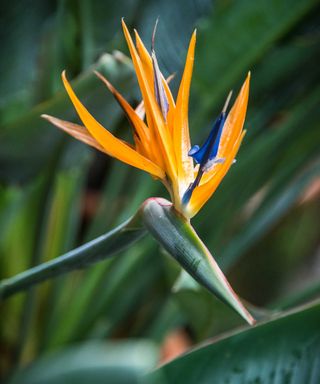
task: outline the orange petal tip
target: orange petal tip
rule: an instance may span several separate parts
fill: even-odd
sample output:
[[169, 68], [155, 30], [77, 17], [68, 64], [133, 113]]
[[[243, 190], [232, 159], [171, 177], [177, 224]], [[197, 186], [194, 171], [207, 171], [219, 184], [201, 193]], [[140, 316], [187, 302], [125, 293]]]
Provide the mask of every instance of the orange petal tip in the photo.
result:
[[55, 117], [45, 114], [41, 114], [40, 117], [50, 122], [50, 123], [55, 124], [54, 121], [55, 121]]
[[105, 83], [109, 85], [107, 86], [111, 86], [111, 83], [99, 72], [95, 70], [93, 71], [96, 76]]

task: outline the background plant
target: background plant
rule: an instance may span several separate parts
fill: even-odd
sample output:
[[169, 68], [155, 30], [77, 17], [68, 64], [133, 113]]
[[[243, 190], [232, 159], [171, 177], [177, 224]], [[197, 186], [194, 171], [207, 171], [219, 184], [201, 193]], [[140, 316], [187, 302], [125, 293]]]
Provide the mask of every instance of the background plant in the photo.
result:
[[[158, 59], [166, 75], [177, 71], [177, 79], [172, 81], [173, 90], [177, 86], [189, 37], [194, 27], [198, 28], [195, 68], [190, 105], [191, 133], [194, 141], [200, 142], [206, 135], [230, 88], [237, 89], [248, 70], [252, 70], [252, 84], [246, 128], [248, 132], [235, 165], [209, 203], [192, 223], [241, 296], [258, 306], [282, 311], [315, 298], [319, 292], [319, 124], [319, 7], [316, 1], [207, 1], [153, 1], [26, 1], [1, 4], [2, 57], [1, 61], [0, 104], [1, 111], [0, 174], [1, 278], [6, 278], [41, 262], [51, 259], [111, 229], [134, 213], [145, 198], [157, 195], [166, 196], [166, 192], [146, 175], [104, 157], [60, 133], [38, 117], [44, 112], [71, 119], [74, 112], [61, 85], [60, 73], [65, 68], [75, 80], [75, 87], [94, 115], [111, 130], [125, 137], [128, 132], [126, 120], [113, 99], [95, 77], [91, 70], [98, 68], [134, 103], [140, 100], [130, 61], [115, 48], [127, 53], [120, 29], [120, 17], [125, 16], [128, 24], [138, 28], [147, 43], [156, 17], [160, 16], [157, 45]], [[150, 237], [146, 237], [115, 258], [42, 284], [1, 303], [1, 369], [4, 375], [16, 371], [18, 367], [54, 352], [30, 370], [30, 383], [52, 379], [61, 382], [59, 376], [73, 356], [74, 372], [85, 378], [82, 370], [95, 362], [97, 382], [121, 371], [135, 378], [155, 365], [159, 351], [153, 345], [161, 346], [172, 331], [180, 330], [191, 345], [243, 324], [231, 311], [185, 277], [176, 282], [181, 270]], [[258, 338], [268, 340], [277, 331], [288, 347], [276, 353], [277, 347], [262, 344], [261, 355], [270, 369], [254, 371], [256, 376], [249, 378], [249, 365], [259, 359], [255, 351], [244, 354], [242, 361], [227, 372], [229, 380], [254, 380], [257, 376], [264, 382], [281, 382], [283, 376], [276, 372], [273, 379], [270, 370], [276, 364], [295, 381], [299, 379], [292, 363], [292, 351], [300, 344], [300, 362], [314, 364], [319, 353], [319, 337], [315, 329], [320, 316], [319, 304], [315, 303], [311, 309], [296, 309], [297, 313], [247, 332], [245, 347], [236, 340], [239, 350], [249, 350]], [[188, 370], [173, 364], [159, 373], [161, 380], [174, 380], [176, 373]], [[210, 362], [225, 347], [226, 342], [203, 350]], [[302, 382], [318, 382], [319, 374], [307, 366], [312, 375]], [[217, 369], [201, 377], [202, 382], [219, 374]], [[195, 372], [204, 372], [195, 358], [191, 363]], [[309, 324], [309, 334], [298, 333], [302, 324]], [[137, 343], [119, 343], [128, 338], [138, 339]], [[99, 360], [103, 350], [109, 358]], [[224, 366], [220, 359], [216, 366]]]

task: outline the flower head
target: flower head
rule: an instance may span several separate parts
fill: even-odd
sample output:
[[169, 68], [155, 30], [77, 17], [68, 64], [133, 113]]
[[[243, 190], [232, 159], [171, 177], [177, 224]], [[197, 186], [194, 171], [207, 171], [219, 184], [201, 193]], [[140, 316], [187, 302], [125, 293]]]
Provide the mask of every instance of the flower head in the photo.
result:
[[191, 147], [189, 134], [188, 113], [189, 93], [193, 67], [196, 38], [196, 30], [192, 35], [189, 46], [184, 69], [176, 101], [173, 97], [169, 87], [169, 79], [165, 79], [160, 71], [154, 48], [154, 33], [152, 39], [151, 56], [135, 30], [135, 45], [125, 23], [122, 19], [122, 26], [132, 59], [142, 96], [142, 103], [134, 110], [115, 88], [101, 74], [95, 73], [104, 82], [124, 111], [133, 129], [134, 146], [117, 138], [100, 124], [89, 112], [77, 97], [63, 72], [62, 79], [66, 90], [82, 122], [83, 126], [64, 121], [48, 115], [42, 115], [52, 123], [76, 138], [115, 158], [149, 173], [156, 179], [160, 179], [169, 191], [175, 208], [185, 216], [189, 218], [195, 215], [212, 195], [233, 163], [244, 135], [243, 126], [245, 118], [249, 92], [250, 72], [248, 75], [231, 110], [227, 113], [228, 104], [230, 100], [231, 93], [221, 113], [215, 122], [208, 138], [201, 147], [197, 145]]

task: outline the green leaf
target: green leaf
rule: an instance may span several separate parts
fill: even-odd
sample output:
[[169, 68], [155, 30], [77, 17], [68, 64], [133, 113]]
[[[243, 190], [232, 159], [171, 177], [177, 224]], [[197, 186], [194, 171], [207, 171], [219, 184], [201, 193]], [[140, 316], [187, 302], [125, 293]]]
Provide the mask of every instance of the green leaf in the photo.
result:
[[[66, 342], [84, 340], [86, 335], [97, 337], [105, 337], [111, 335], [116, 327], [118, 327], [124, 321], [127, 329], [126, 319], [130, 316], [130, 327], [133, 325], [139, 306], [143, 304], [145, 316], [146, 312], [146, 302], [155, 303], [159, 301], [160, 295], [158, 292], [156, 297], [149, 290], [153, 282], [158, 279], [161, 274], [161, 260], [154, 261], [154, 252], [149, 245], [151, 239], [146, 238], [134, 245], [134, 247], [130, 247], [120, 258], [115, 258], [108, 261], [107, 265], [101, 266], [102, 273], [100, 279], [89, 296], [84, 293], [83, 296], [73, 294], [72, 301], [69, 306], [72, 310], [72, 314], [68, 315], [67, 319], [61, 318], [61, 325], [52, 331], [50, 344], [50, 348], [54, 348], [58, 345], [62, 345]], [[86, 275], [91, 271], [86, 271]], [[150, 297], [149, 301], [145, 297]], [[81, 315], [86, 312], [86, 316]]]
[[265, 204], [251, 219], [247, 225], [243, 225], [242, 232], [237, 236], [235, 236], [231, 244], [224, 249], [223, 266], [230, 268], [234, 261], [242, 254], [249, 249], [251, 245], [263, 236], [270, 228], [275, 223], [281, 219], [284, 215], [296, 202], [306, 188], [315, 178], [319, 177], [320, 171], [320, 162], [318, 161], [308, 167], [289, 184], [276, 196]]
[[254, 320], [232, 289], [213, 257], [199, 238], [195, 231], [187, 220], [173, 208], [172, 203], [164, 199], [156, 198], [150, 198], [142, 205], [141, 212], [144, 223], [150, 232], [159, 242], [177, 261], [189, 274], [224, 302], [230, 306], [250, 324], [254, 324]]
[[138, 215], [131, 218], [111, 231], [67, 253], [52, 260], [25, 271], [11, 278], [4, 280], [0, 283], [0, 298], [6, 298], [13, 294], [30, 287], [49, 278], [55, 277], [70, 271], [86, 267], [100, 261], [112, 256], [116, 253], [126, 248], [145, 234], [145, 230], [140, 224], [140, 220]]
[[[49, 163], [62, 139], [67, 137], [41, 118], [41, 114], [48, 114], [68, 119], [74, 115], [74, 110], [66, 92], [62, 90], [53, 97], [45, 102], [39, 104], [29, 111], [11, 122], [2, 124], [1, 129], [2, 136], [0, 146], [0, 160], [2, 164], [0, 171], [0, 178], [7, 182], [25, 181], [36, 175], [42, 170], [46, 171]], [[83, 95], [87, 96], [85, 100], [91, 111], [102, 124], [107, 121], [108, 130], [113, 130], [115, 123], [119, 121], [120, 115], [120, 109], [115, 110], [113, 97], [107, 93], [103, 85], [94, 74], [93, 70], [99, 71], [117, 85], [124, 84], [129, 87], [133, 77], [131, 62], [123, 55], [103, 54], [93, 67], [72, 80], [73, 87], [83, 100]], [[86, 100], [95, 100], [93, 108]], [[70, 149], [71, 156], [80, 152]]]
[[146, 341], [141, 341], [137, 342], [106, 343], [98, 342], [92, 342], [68, 348], [58, 352], [46, 355], [25, 369], [18, 372], [14, 376], [9, 382], [11, 384], [74, 384], [85, 384], [89, 383], [100, 384], [110, 383], [115, 384], [127, 384], [140, 382], [141, 377], [153, 368], [157, 361], [158, 353], [154, 345]]
[[305, 304], [303, 303], [309, 302], [316, 299], [320, 297], [320, 281], [316, 279], [316, 281], [308, 284], [305, 288], [291, 294], [283, 298], [277, 300], [270, 305], [271, 308], [280, 309], [284, 310], [285, 309], [289, 309], [295, 306]]
[[222, 1], [217, 1], [215, 9], [209, 22], [203, 24], [202, 30], [200, 30], [198, 42], [198, 51], [206, 53], [202, 55], [202, 60], [197, 62], [195, 69], [195, 83], [203, 101], [199, 105], [197, 126], [202, 126], [203, 117], [211, 112], [213, 106], [217, 106], [219, 99], [224, 97], [226, 89], [232, 88], [240, 76], [244, 76], [263, 55], [269, 50], [272, 45], [286, 33], [309, 11], [316, 5], [316, 0], [309, 0], [302, 2], [291, 0], [278, 1], [260, 0], [253, 3], [249, 0], [239, 2], [235, 1], [226, 2]]
[[25, 103], [29, 105], [31, 96], [30, 87], [34, 79], [38, 50], [47, 20], [51, 18], [54, 11], [51, 3], [38, 0], [34, 1], [28, 0], [23, 3], [17, 2], [13, 2], [10, 4], [1, 4], [1, 14], [4, 20], [6, 20], [1, 29], [2, 51], [4, 59], [0, 63], [1, 78], [0, 91], [0, 97], [1, 105], [9, 96], [16, 96], [24, 100]]
[[224, 336], [198, 348], [162, 367], [154, 373], [154, 378], [159, 374], [166, 378], [168, 383], [182, 382], [186, 384], [226, 383], [230, 384], [247, 383], [267, 383], [280, 384], [287, 383], [298, 384], [302, 383], [315, 384], [319, 383], [320, 377], [320, 339], [319, 334], [320, 312], [320, 306], [319, 302], [312, 306], [305, 307], [249, 329], [241, 330], [229, 335]]

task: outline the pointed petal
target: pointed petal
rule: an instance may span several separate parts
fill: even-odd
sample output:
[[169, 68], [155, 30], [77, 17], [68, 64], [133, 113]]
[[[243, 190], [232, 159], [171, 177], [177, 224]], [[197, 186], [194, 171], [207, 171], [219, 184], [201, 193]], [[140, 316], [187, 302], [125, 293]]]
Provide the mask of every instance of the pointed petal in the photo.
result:
[[129, 32], [123, 19], [122, 24], [124, 33], [129, 49], [135, 69], [141, 92], [144, 100], [148, 124], [148, 126], [152, 129], [155, 136], [155, 142], [159, 144], [159, 149], [163, 157], [165, 163], [166, 171], [172, 181], [176, 179], [176, 166], [175, 157], [172, 140], [166, 127], [166, 125], [160, 109], [155, 98], [154, 93], [148, 84], [144, 70], [139, 56], [134, 45]]
[[135, 112], [139, 117], [143, 122], [145, 118], [145, 112], [144, 101], [142, 100], [135, 109]]
[[174, 144], [178, 166], [178, 175], [179, 179], [182, 178], [187, 180], [187, 184], [191, 182], [193, 178], [193, 160], [188, 155], [191, 146], [189, 133], [188, 114], [189, 92], [192, 75], [194, 58], [194, 54], [196, 39], [196, 32], [195, 30], [191, 38], [187, 55], [184, 71], [177, 98], [174, 122], [174, 130], [173, 134]]
[[[142, 100], [135, 109], [136, 114], [140, 117], [140, 119], [144, 121], [145, 117], [145, 112], [144, 101]], [[167, 84], [168, 85], [175, 76], [175, 74], [172, 74], [165, 80]], [[173, 112], [170, 108], [170, 106], [169, 107], [168, 118], [168, 125], [170, 125], [170, 115], [174, 114], [171, 112]], [[169, 89], [170, 95], [171, 93]], [[168, 94], [167, 92], [167, 96], [168, 98]], [[169, 100], [169, 104], [170, 105], [170, 101]], [[174, 101], [173, 104], [174, 106]], [[171, 96], [172, 98], [172, 95]]]
[[243, 138], [245, 134], [245, 131], [243, 131], [235, 142], [233, 147], [230, 151], [228, 155], [223, 163], [217, 163], [211, 172], [211, 177], [209, 180], [195, 188], [192, 195], [190, 202], [186, 209], [186, 213], [189, 217], [193, 217], [202, 207], [212, 195], [215, 191], [228, 171], [231, 166], [236, 155], [238, 151]]
[[242, 130], [244, 124], [246, 113], [249, 95], [250, 78], [251, 76], [249, 71], [246, 79], [232, 108], [227, 117], [224, 127], [219, 146], [218, 157], [225, 157], [239, 135]]
[[164, 172], [155, 164], [143, 156], [126, 144], [117, 138], [108, 131], [97, 121], [94, 118], [88, 111], [80, 101], [75, 94], [65, 75], [65, 71], [62, 74], [62, 79], [67, 92], [81, 120], [90, 133], [104, 149], [106, 153], [128, 164], [148, 172], [154, 176], [162, 179], [165, 177]]
[[137, 31], [134, 28], [134, 32], [136, 41], [136, 45], [138, 54], [141, 61], [147, 82], [148, 82], [150, 89], [153, 89], [153, 69], [151, 56], [143, 43]]
[[124, 111], [131, 125], [139, 139], [140, 142], [143, 148], [143, 153], [150, 157], [150, 134], [148, 128], [145, 124], [139, 117], [131, 106], [103, 75], [96, 71], [94, 72], [99, 78], [107, 87], [113, 95], [121, 107]]
[[[148, 81], [151, 88], [153, 87], [153, 72], [152, 59], [149, 54], [138, 33], [136, 30], [134, 30], [135, 34], [137, 49], [140, 58], [145, 72], [147, 76]], [[173, 77], [173, 75], [170, 76], [165, 80], [161, 74], [163, 84], [169, 104], [169, 111], [170, 113], [170, 109], [174, 109], [175, 105], [173, 97], [171, 91], [169, 87], [169, 83]]]
[[59, 119], [49, 115], [44, 114], [40, 116], [45, 119], [54, 125], [80, 141], [100, 151], [105, 153], [104, 149], [93, 137], [84, 126], [83, 126], [66, 121]]
[[154, 89], [157, 102], [160, 107], [163, 116], [165, 120], [165, 122], [167, 122], [167, 118], [169, 107], [169, 103], [163, 86], [162, 79], [162, 75], [160, 71], [157, 59], [154, 51], [153, 50], [152, 55], [153, 70], [154, 76]]

